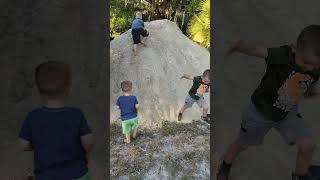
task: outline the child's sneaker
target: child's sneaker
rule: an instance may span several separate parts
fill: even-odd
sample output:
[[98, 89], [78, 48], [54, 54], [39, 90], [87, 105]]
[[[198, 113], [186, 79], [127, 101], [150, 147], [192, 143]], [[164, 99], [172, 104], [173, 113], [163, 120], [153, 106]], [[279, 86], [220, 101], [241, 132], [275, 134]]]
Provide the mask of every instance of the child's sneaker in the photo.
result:
[[179, 113], [178, 117], [178, 121], [181, 121], [182, 117], [182, 113]]
[[206, 121], [204, 122], [210, 123], [210, 118], [207, 116], [203, 117], [205, 116], [201, 116], [201, 120]]
[[298, 176], [293, 173], [292, 174], [292, 180], [313, 180], [312, 176], [308, 173], [307, 175], [303, 176]]
[[228, 180], [229, 174], [230, 174], [231, 164], [229, 165], [227, 164], [223, 161], [222, 161], [219, 166], [218, 169], [217, 176], [216, 180]]

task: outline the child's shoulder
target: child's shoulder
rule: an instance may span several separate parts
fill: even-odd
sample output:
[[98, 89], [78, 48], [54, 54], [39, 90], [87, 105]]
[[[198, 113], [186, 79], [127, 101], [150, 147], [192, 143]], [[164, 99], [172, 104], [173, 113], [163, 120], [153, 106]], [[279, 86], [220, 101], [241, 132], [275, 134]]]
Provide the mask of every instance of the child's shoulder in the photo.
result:
[[42, 107], [38, 107], [29, 112], [28, 115], [38, 114], [40, 113], [42, 114], [48, 112], [48, 113], [51, 112], [49, 113], [55, 112], [68, 111], [77, 113], [81, 113], [83, 112], [80, 108], [68, 106], [63, 107], [59, 108], [50, 108], [43, 106]]
[[127, 96], [124, 95], [120, 96], [119, 95], [118, 99], [125, 99], [138, 98], [134, 95], [131, 95]]

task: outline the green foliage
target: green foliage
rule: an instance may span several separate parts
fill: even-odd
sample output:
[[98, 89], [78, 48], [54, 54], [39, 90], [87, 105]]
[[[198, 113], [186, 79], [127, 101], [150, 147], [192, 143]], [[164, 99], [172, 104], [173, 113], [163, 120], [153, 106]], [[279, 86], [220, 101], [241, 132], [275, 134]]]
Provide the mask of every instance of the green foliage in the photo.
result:
[[192, 18], [194, 14], [196, 14], [200, 11], [199, 6], [202, 0], [148, 0], [111, 0], [110, 5], [110, 37], [115, 38], [121, 34], [129, 29], [131, 24], [134, 19], [136, 10], [142, 11], [144, 20], [148, 21], [160, 19], [168, 19], [175, 22], [182, 30], [182, 31]]
[[110, 7], [110, 36], [113, 38], [115, 38], [128, 29], [131, 23], [134, 19], [135, 10], [132, 4], [127, 4], [126, 6], [126, 2], [123, 0], [111, 0]]
[[194, 16], [188, 26], [188, 31], [187, 29], [188, 35], [189, 37], [203, 46], [207, 48], [210, 47], [210, 0], [204, 0], [201, 4], [200, 9], [200, 13]]

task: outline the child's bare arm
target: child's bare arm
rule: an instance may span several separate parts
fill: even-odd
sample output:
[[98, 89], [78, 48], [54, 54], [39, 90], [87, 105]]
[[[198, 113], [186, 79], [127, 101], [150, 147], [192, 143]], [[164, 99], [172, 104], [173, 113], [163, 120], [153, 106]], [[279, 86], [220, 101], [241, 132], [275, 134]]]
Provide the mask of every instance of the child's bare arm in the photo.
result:
[[186, 79], [193, 80], [195, 78], [193, 76], [184, 74], [181, 78], [182, 80], [183, 78]]
[[245, 54], [249, 56], [254, 56], [262, 58], [267, 58], [268, 52], [268, 48], [262, 46], [255, 43], [244, 40], [239, 40], [230, 47], [227, 52], [227, 55], [229, 55], [235, 52], [237, 52]]
[[18, 147], [19, 150], [24, 151], [32, 151], [33, 150], [32, 146], [30, 142], [21, 138], [19, 138]]
[[91, 133], [89, 134], [88, 134], [81, 136], [81, 144], [84, 149], [85, 150], [87, 154], [90, 153], [94, 145], [94, 142], [92, 133]]
[[139, 107], [139, 104], [135, 104], [136, 109], [140, 108]]

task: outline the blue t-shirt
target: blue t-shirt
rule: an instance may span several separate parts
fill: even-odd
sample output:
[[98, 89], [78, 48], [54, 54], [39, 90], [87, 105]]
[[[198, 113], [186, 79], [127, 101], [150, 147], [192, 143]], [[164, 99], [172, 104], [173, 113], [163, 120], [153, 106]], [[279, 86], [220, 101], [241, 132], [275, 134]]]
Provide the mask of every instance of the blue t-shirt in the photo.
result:
[[80, 137], [91, 133], [91, 130], [87, 123], [85, 116], [80, 109], [73, 108], [69, 107], [55, 108], [42, 107], [34, 110], [28, 114], [22, 125], [20, 132], [19, 137], [30, 142], [33, 148], [34, 154], [34, 172], [36, 180], [70, 180], [81, 177], [86, 174], [88, 170], [85, 158], [85, 151], [82, 147]]
[[135, 106], [138, 102], [136, 96], [120, 96], [117, 101], [117, 107], [118, 105], [121, 111], [121, 120], [123, 121], [131, 119], [137, 117], [137, 110]]
[[138, 18], [136, 18], [133, 22], [131, 28], [131, 29], [144, 28], [144, 21], [142, 19]]

